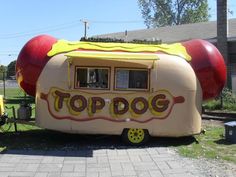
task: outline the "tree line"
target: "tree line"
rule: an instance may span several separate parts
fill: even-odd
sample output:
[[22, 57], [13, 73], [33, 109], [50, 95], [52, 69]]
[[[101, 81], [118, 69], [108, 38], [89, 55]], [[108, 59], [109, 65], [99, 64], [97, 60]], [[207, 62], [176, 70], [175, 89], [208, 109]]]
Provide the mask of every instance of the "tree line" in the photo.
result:
[[210, 17], [209, 12], [208, 14], [209, 9], [207, 0], [138, 0], [138, 2], [144, 22], [148, 29], [149, 28], [153, 28], [176, 25], [193, 23], [204, 22], [208, 21]]
[[5, 77], [5, 79], [12, 79], [12, 77], [14, 77], [16, 72], [15, 71], [16, 60], [12, 61], [9, 65], [5, 66], [1, 65], [0, 68], [0, 80], [3, 80], [3, 77]]

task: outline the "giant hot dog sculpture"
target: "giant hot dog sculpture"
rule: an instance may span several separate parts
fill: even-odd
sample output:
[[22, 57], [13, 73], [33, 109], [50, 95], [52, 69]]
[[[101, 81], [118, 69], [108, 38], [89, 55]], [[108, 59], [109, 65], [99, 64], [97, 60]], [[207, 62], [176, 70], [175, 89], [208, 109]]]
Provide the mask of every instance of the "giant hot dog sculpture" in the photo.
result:
[[[36, 119], [39, 126], [51, 129], [70, 132], [92, 133], [121, 134], [124, 128], [139, 128], [148, 129], [151, 135], [160, 136], [181, 136], [188, 135], [200, 132], [201, 122], [201, 101], [216, 97], [220, 93], [224, 86], [226, 81], [226, 69], [223, 58], [215, 46], [204, 40], [192, 40], [180, 43], [168, 45], [116, 44], [110, 44], [83, 42], [68, 42], [59, 40], [47, 35], [40, 35], [27, 42], [19, 54], [16, 65], [17, 80], [21, 88], [28, 94], [36, 97]], [[73, 80], [75, 75], [73, 67], [80, 66], [108, 66], [112, 69], [117, 67], [114, 61], [106, 60], [106, 62], [97, 59], [93, 52], [102, 53], [103, 56], [121, 54], [125, 57], [129, 53], [131, 58], [139, 55], [143, 56], [156, 55], [156, 64], [153, 63], [150, 72], [150, 85], [149, 92], [131, 92], [129, 91], [121, 93], [113, 88], [103, 92], [99, 91], [81, 90], [74, 87], [67, 87], [66, 80]], [[81, 53], [91, 52], [93, 56], [89, 55], [84, 55], [88, 60], [81, 60]], [[140, 66], [137, 61], [124, 66], [135, 67], [139, 68]], [[116, 62], [122, 62], [118, 57]], [[124, 105], [120, 107], [116, 107], [120, 104]], [[118, 67], [122, 67], [121, 63]], [[63, 80], [64, 84], [59, 80]]]

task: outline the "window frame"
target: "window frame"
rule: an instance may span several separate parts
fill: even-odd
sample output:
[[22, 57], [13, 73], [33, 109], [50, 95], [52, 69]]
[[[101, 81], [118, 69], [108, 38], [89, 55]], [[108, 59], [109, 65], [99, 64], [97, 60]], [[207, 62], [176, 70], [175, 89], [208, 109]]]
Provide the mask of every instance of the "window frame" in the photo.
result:
[[[111, 87], [110, 86], [111, 71], [111, 67], [105, 66], [75, 66], [74, 79], [74, 89], [79, 89], [94, 90], [110, 90]], [[78, 82], [77, 78], [78, 80], [77, 75], [77, 70], [78, 68], [87, 69], [87, 72], [89, 68], [96, 69], [107, 69], [108, 71], [108, 87], [106, 88], [86, 87], [81, 87], [77, 86], [77, 80]]]
[[[122, 67], [115, 67], [114, 70], [114, 82], [113, 86], [114, 88], [112, 89], [119, 91], [150, 91], [150, 69], [146, 68], [138, 68]], [[146, 89], [140, 88], [117, 88], [116, 85], [117, 85], [116, 81], [116, 77], [117, 77], [116, 73], [118, 69], [129, 70], [129, 71], [132, 70], [143, 71], [147, 71], [147, 78], [148, 76], [147, 83], [147, 87]]]

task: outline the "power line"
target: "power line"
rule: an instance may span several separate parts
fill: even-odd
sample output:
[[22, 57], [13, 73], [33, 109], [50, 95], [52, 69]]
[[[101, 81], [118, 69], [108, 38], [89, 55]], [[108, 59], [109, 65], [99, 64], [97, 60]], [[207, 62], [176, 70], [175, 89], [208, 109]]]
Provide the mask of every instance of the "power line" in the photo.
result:
[[18, 56], [18, 54], [14, 53], [15, 54], [11, 53], [13, 54], [5, 53], [0, 53], [0, 56], [9, 56], [7, 57], [14, 56]]
[[143, 23], [143, 21], [139, 21], [135, 20], [131, 21], [102, 21], [90, 20], [90, 22], [94, 23], [98, 23], [113, 24], [115, 23], [120, 24], [135, 23]]
[[[39, 33], [45, 33], [55, 31], [57, 31], [70, 28], [77, 27], [75, 26], [81, 25], [81, 21], [84, 23], [86, 31], [85, 29], [85, 31], [87, 36], [88, 21], [82, 20], [77, 20], [75, 21], [74, 21], [66, 23], [55, 25], [42, 28], [34, 29], [24, 32], [15, 33], [5, 34], [0, 35], [0, 39], [9, 39], [23, 37], [36, 34]], [[99, 24], [124, 24], [139, 23], [143, 23], [143, 21], [132, 20], [128, 21], [107, 21], [93, 20], [89, 20], [90, 23]]]
[[3, 50], [5, 51], [0, 51], [0, 53], [15, 53], [19, 51], [17, 50]]
[[28, 31], [20, 32], [16, 33], [4, 34], [5, 35], [16, 35], [24, 33], [35, 32], [39, 31], [40, 30], [45, 30], [57, 27], [61, 27], [70, 25], [76, 23], [80, 22], [77, 20], [75, 21], [70, 22], [54, 25], [52, 25], [45, 27], [34, 29], [32, 29]]
[[66, 29], [74, 27], [78, 27], [76, 26], [81, 25], [78, 20], [73, 22], [61, 24], [59, 25], [55, 25], [50, 27], [35, 29], [25, 32], [16, 33], [8, 34], [7, 34], [0, 36], [0, 39], [9, 39], [14, 38], [23, 37], [36, 34], [39, 33], [43, 33], [55, 31]]

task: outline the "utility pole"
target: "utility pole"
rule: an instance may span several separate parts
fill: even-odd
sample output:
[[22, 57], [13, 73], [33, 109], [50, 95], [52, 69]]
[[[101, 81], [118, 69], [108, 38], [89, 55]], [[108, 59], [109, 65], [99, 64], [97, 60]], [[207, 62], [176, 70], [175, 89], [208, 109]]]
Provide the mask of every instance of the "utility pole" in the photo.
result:
[[227, 81], [226, 86], [230, 88], [231, 90], [231, 68], [230, 63], [228, 57], [228, 45], [227, 40], [228, 32], [228, 28], [227, 11], [228, 13], [227, 6], [227, 0], [217, 0], [217, 47], [221, 53], [224, 58], [227, 68]]
[[[227, 0], [217, 0], [217, 47], [221, 53], [224, 58], [226, 65], [227, 70], [227, 74], [226, 87], [232, 88], [231, 79], [231, 68], [230, 63], [228, 59], [228, 44], [227, 42], [228, 30], [227, 9]], [[220, 97], [220, 103], [222, 109], [223, 107], [223, 100], [222, 93]]]
[[87, 35], [88, 21], [86, 20], [81, 20], [82, 23], [84, 23], [84, 38], [87, 39]]

